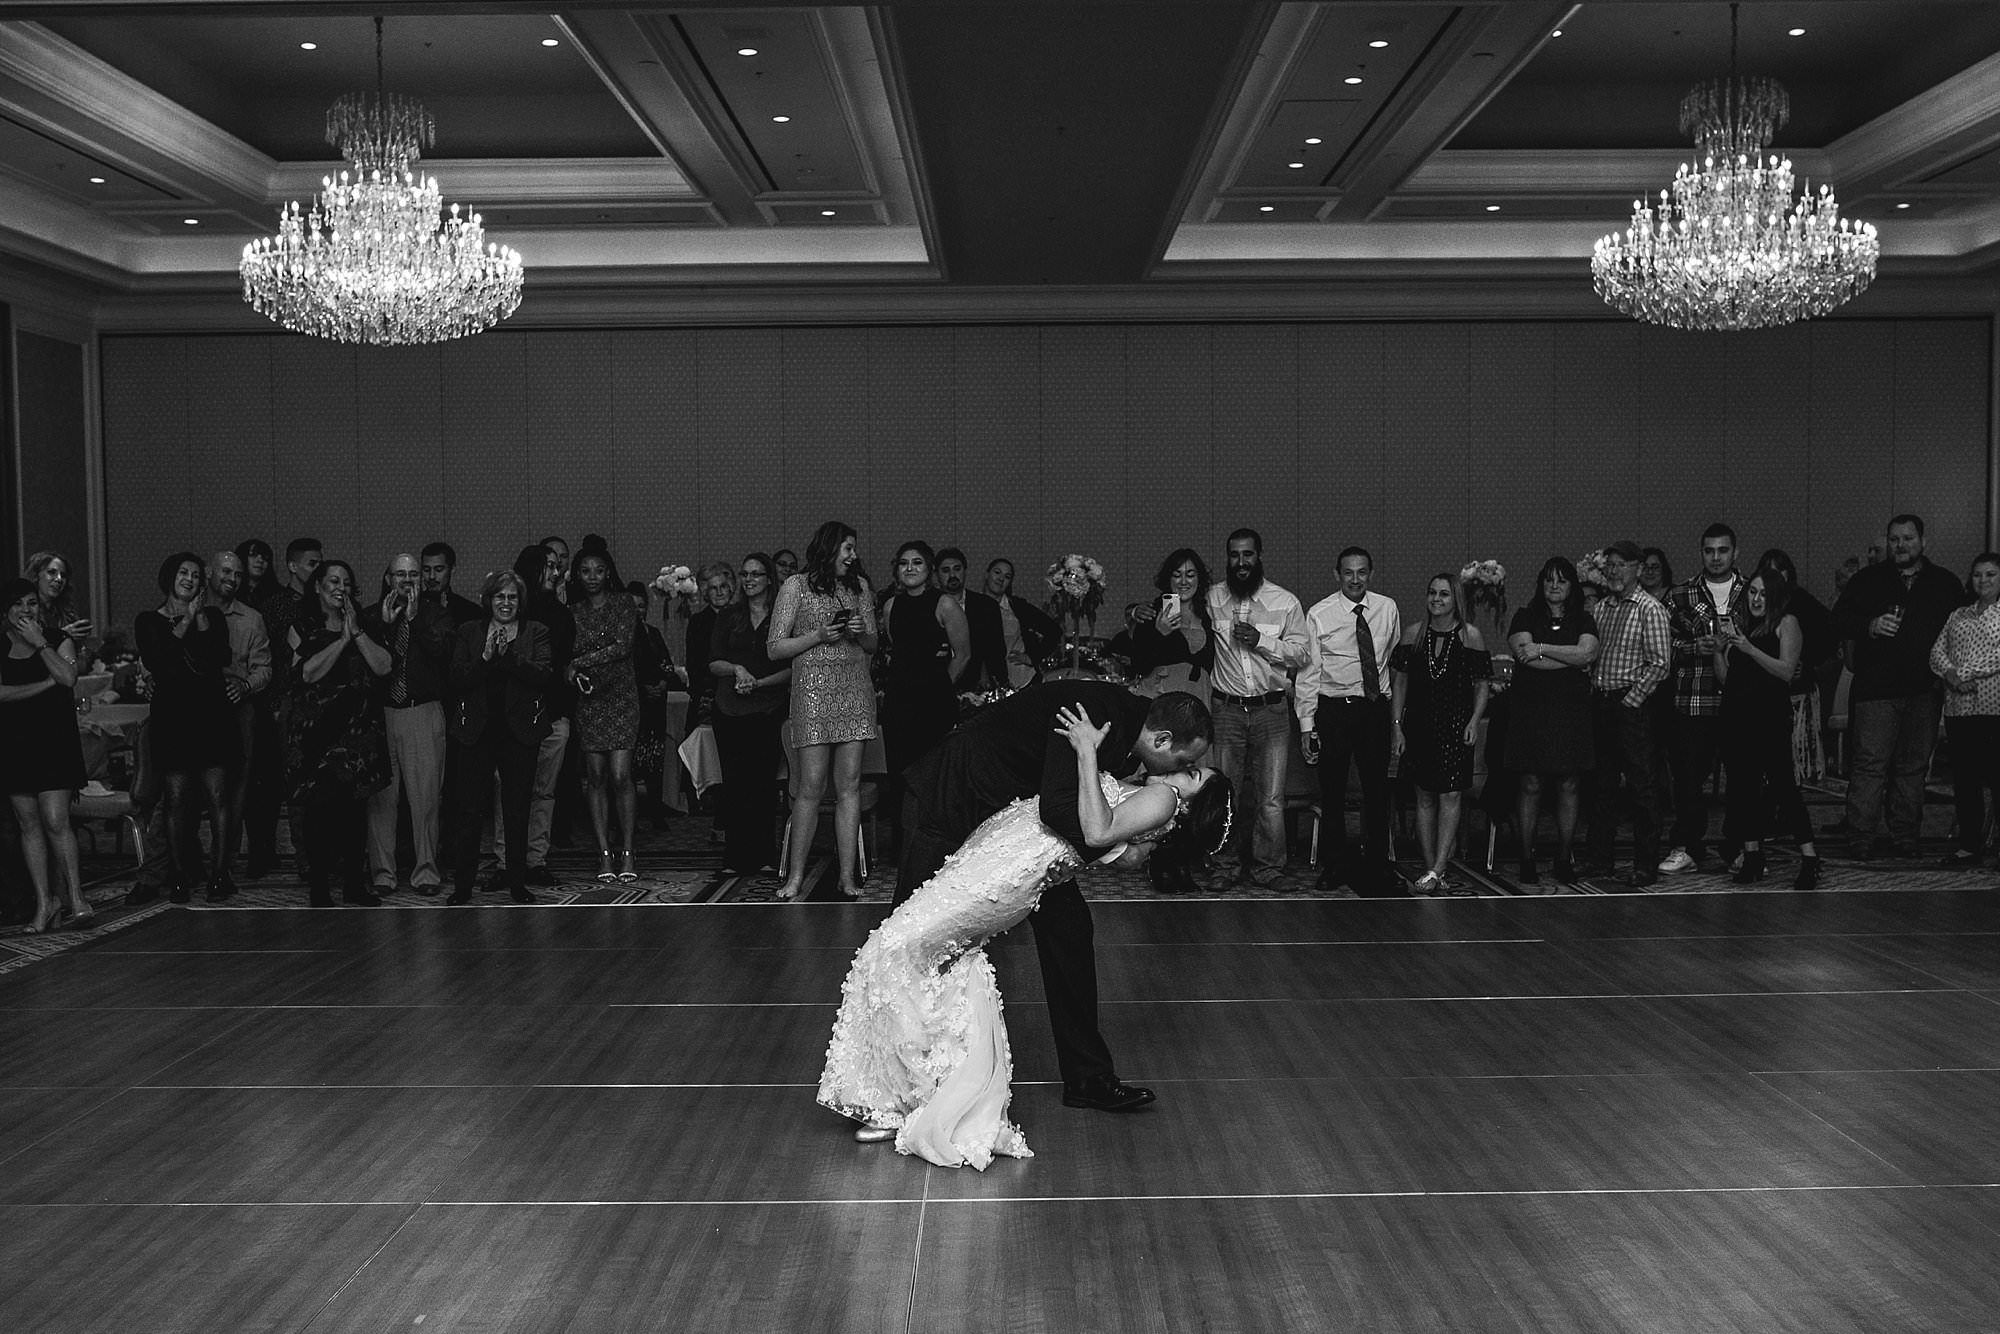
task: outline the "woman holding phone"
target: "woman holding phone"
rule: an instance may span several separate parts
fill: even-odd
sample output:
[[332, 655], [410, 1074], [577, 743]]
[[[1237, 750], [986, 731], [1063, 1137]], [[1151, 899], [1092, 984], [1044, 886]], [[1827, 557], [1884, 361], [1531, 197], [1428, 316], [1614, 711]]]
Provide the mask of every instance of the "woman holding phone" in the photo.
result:
[[857, 898], [861, 765], [866, 742], [878, 736], [875, 696], [868, 665], [878, 643], [873, 595], [858, 565], [856, 530], [836, 520], [822, 524], [809, 545], [803, 571], [785, 580], [769, 619], [768, 652], [773, 662], [790, 662], [794, 775], [788, 873], [777, 897], [790, 900], [801, 894], [819, 809], [831, 776], [835, 799], [835, 833], [841, 893]]
[[1189, 547], [1168, 553], [1153, 581], [1161, 596], [1134, 613], [1141, 624], [1135, 636], [1134, 675], [1147, 681], [1149, 690], [1189, 692], [1205, 705], [1209, 702], [1215, 651], [1215, 635], [1206, 597], [1212, 580], [1200, 555]]

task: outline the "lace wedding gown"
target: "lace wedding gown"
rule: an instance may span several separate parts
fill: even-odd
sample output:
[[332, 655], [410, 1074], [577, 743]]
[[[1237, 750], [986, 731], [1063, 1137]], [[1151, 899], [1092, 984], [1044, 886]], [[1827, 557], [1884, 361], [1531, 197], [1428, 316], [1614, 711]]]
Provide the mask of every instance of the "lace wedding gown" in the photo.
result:
[[[1041, 824], [1038, 800], [1023, 797], [984, 821], [931, 878], [873, 932], [858, 952], [846, 980], [817, 1097], [818, 1103], [853, 1119], [897, 1130], [896, 1149], [942, 1166], [984, 1169], [996, 1154], [1021, 1158], [1033, 1156], [1020, 1130], [1007, 1119], [1012, 1067], [995, 974], [982, 946], [992, 936], [1020, 923], [1036, 906], [1044, 888], [1073, 872], [1082, 860], [1076, 850]], [[1136, 791], [1107, 776], [1101, 779], [1107, 802], [1115, 807]]]

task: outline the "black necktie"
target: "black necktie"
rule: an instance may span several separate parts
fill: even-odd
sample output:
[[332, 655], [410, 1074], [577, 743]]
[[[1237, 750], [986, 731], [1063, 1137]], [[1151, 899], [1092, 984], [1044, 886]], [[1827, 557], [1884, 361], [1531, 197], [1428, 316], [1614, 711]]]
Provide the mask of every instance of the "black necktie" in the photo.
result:
[[410, 621], [406, 616], [398, 624], [394, 638], [393, 652], [395, 661], [390, 692], [391, 703], [399, 708], [410, 704], [408, 688], [407, 667], [411, 625]]
[[1356, 645], [1361, 667], [1363, 691], [1366, 698], [1372, 701], [1380, 698], [1381, 693], [1379, 672], [1371, 631], [1367, 621], [1365, 603], [1357, 603], [1354, 608]]

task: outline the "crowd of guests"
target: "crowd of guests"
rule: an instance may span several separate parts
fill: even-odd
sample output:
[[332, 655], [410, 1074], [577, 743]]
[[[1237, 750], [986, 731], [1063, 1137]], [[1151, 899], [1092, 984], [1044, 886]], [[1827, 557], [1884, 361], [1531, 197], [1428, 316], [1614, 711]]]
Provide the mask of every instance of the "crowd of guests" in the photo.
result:
[[[962, 550], [907, 541], [879, 593], [861, 572], [856, 531], [829, 521], [798, 556], [786, 549], [703, 566], [690, 583], [625, 581], [603, 538], [543, 538], [462, 595], [452, 546], [437, 541], [389, 560], [374, 590], [314, 539], [170, 555], [158, 569], [159, 605], [138, 614], [131, 634], [152, 706], [140, 769], [157, 795], [152, 854], [129, 897], [230, 898], [239, 850], [254, 877], [275, 869], [280, 820], [291, 820], [297, 870], [315, 905], [376, 904], [400, 883], [399, 824], [407, 817], [410, 888], [465, 904], [482, 884], [524, 902], [553, 879], [546, 862], [567, 772], [605, 883], [634, 882], [639, 778], [660, 790], [668, 690], [687, 689], [695, 721], [711, 722], [723, 780], [714, 818], [727, 870], [785, 869], [779, 897], [801, 894], [822, 809], [831, 808], [840, 891], [859, 894], [861, 780], [868, 743], [881, 738], [891, 781], [984, 700], [1028, 684], [1057, 663], [1063, 630], [1034, 600], [1015, 596], [1013, 563], [995, 558], [973, 591]], [[1922, 520], [1901, 514], [1888, 524], [1881, 562], [1843, 568], [1831, 608], [1803, 588], [1789, 555], [1773, 548], [1745, 572], [1727, 524], [1703, 532], [1698, 573], [1677, 583], [1666, 551], [1620, 540], [1578, 563], [1552, 555], [1506, 626], [1474, 624], [1473, 603], [1504, 614], [1505, 600], [1448, 571], [1427, 580], [1422, 614], [1406, 621], [1360, 545], [1339, 552], [1333, 591], [1310, 606], [1266, 576], [1262, 536], [1246, 527], [1229, 535], [1218, 579], [1195, 548], [1171, 550], [1110, 647], [1143, 692], [1187, 691], [1213, 710], [1215, 762], [1237, 790], [1236, 836], [1216, 860], [1247, 883], [1286, 889], [1285, 789], [1293, 755], [1317, 770], [1324, 820], [1322, 885], [1375, 894], [1458, 892], [1448, 873], [1484, 735], [1488, 804], [1516, 828], [1520, 882], [1541, 885], [1543, 814], [1553, 816], [1552, 880], [1610, 877], [1620, 822], [1631, 820], [1630, 888], [1712, 863], [1708, 785], [1720, 762], [1728, 795], [1716, 851], [1741, 883], [1766, 875], [1766, 839], [1782, 831], [1798, 845], [1797, 887], [1819, 884], [1823, 864], [1800, 788], [1822, 770], [1822, 687], [1843, 662], [1851, 672], [1852, 775], [1841, 833], [1849, 856], [1916, 855], [1925, 775], [1944, 719], [1959, 807], [1952, 867], [1983, 861], [1989, 797], [2000, 798], [2000, 555], [1980, 554], [1963, 581], [1927, 560]], [[73, 692], [96, 628], [72, 610], [67, 560], [44, 551], [4, 595], [9, 649], [0, 668], [0, 760], [37, 901], [34, 929], [87, 920], [68, 808], [83, 779]], [[1414, 788], [1422, 868], [1410, 887], [1393, 870], [1391, 766]], [[790, 769], [787, 845], [780, 849], [777, 774]], [[1361, 789], [1359, 839], [1344, 820], [1350, 777]]]

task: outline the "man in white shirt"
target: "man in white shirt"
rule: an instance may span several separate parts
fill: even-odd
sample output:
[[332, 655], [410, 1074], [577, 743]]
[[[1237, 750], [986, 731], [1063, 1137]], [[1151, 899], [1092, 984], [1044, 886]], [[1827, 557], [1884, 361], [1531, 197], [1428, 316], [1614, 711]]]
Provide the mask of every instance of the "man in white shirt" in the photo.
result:
[[[1389, 829], [1391, 714], [1389, 659], [1402, 634], [1397, 603], [1371, 590], [1372, 556], [1364, 547], [1350, 546], [1338, 555], [1339, 590], [1313, 606], [1307, 614], [1310, 656], [1294, 685], [1304, 758], [1318, 765], [1322, 797], [1322, 889], [1345, 882], [1362, 896], [1397, 896], [1407, 893], [1394, 873]], [[1358, 855], [1349, 852], [1345, 827], [1345, 802], [1350, 763], [1358, 773], [1363, 799], [1362, 835]]]
[[[1238, 528], [1228, 539], [1225, 579], [1208, 590], [1208, 606], [1217, 634], [1212, 696], [1214, 762], [1235, 786], [1238, 830], [1248, 830], [1249, 856], [1239, 861], [1244, 879], [1259, 887], [1280, 888], [1286, 858], [1284, 799], [1292, 726], [1287, 701], [1291, 672], [1305, 666], [1308, 654], [1307, 627], [1299, 599], [1264, 577], [1260, 535], [1252, 528]], [[1219, 861], [1238, 852], [1224, 848]]]

